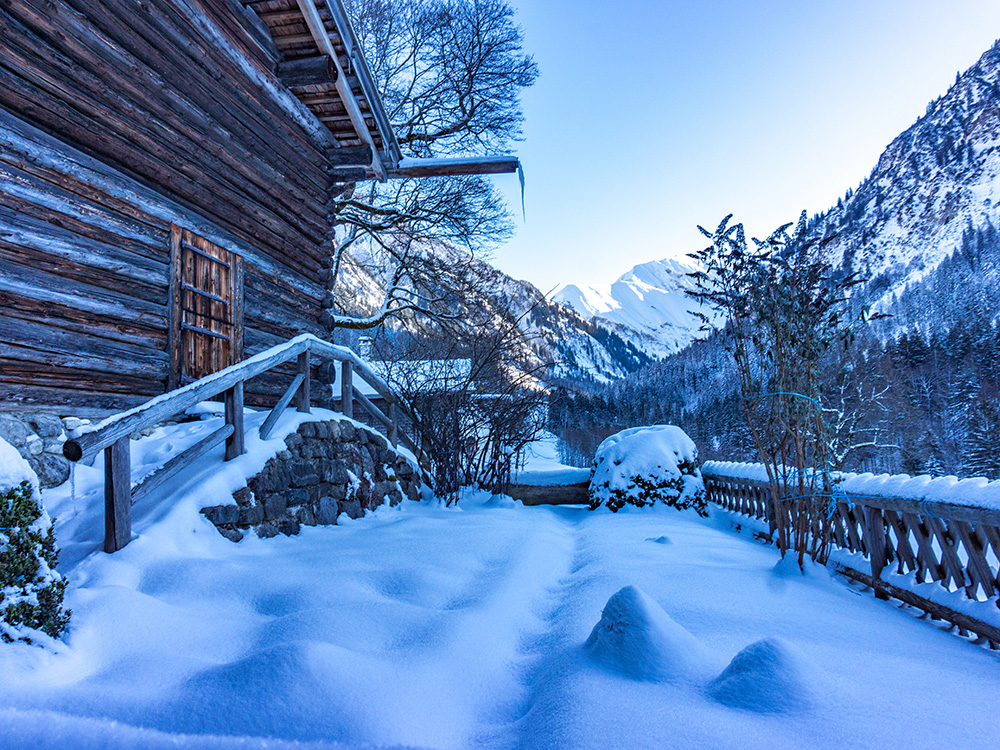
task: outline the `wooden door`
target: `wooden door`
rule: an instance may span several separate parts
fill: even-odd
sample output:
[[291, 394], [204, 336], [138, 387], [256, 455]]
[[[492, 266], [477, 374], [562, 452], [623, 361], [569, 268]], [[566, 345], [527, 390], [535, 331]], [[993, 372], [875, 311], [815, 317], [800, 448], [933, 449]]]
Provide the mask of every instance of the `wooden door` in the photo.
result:
[[187, 230], [174, 226], [171, 232], [171, 329], [170, 341], [171, 375], [168, 389], [174, 388], [218, 371], [242, 359], [243, 317], [243, 258]]

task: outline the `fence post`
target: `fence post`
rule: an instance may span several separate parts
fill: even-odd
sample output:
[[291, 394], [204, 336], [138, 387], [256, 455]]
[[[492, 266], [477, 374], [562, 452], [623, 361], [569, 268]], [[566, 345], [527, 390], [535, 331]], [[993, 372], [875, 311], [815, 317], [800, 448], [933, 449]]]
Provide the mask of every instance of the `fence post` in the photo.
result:
[[226, 424], [234, 426], [234, 430], [231, 436], [226, 439], [224, 460], [229, 461], [245, 453], [244, 418], [244, 383], [240, 382], [225, 392], [224, 396]]
[[342, 364], [341, 393], [341, 409], [343, 414], [349, 418], [353, 418], [353, 367], [350, 361], [345, 360]]
[[298, 392], [296, 399], [297, 412], [310, 413], [311, 388], [310, 369], [310, 357], [308, 349], [298, 355], [298, 372], [303, 375], [303, 380]]
[[104, 551], [111, 554], [129, 544], [131, 536], [131, 481], [130, 458], [130, 437], [126, 435], [105, 449], [105, 530]]
[[[866, 505], [863, 509], [865, 532], [865, 542], [870, 560], [872, 578], [878, 580], [886, 564], [886, 547], [885, 530], [881, 510]], [[876, 595], [880, 598], [888, 598], [884, 593], [876, 589]]]

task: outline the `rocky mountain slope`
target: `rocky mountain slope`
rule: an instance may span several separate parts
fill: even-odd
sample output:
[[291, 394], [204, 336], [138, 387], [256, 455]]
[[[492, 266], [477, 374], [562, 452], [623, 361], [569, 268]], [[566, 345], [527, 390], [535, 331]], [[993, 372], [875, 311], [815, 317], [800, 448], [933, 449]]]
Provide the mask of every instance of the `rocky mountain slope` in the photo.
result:
[[814, 235], [825, 239], [824, 250], [831, 262], [846, 272], [859, 271], [868, 281], [862, 293], [868, 302], [883, 307], [905, 287], [924, 278], [960, 245], [964, 231], [991, 223], [996, 226], [1000, 217], [1000, 43], [996, 44], [959, 77], [947, 93], [930, 103], [925, 114], [886, 148], [870, 176], [829, 210], [812, 218], [810, 225]]

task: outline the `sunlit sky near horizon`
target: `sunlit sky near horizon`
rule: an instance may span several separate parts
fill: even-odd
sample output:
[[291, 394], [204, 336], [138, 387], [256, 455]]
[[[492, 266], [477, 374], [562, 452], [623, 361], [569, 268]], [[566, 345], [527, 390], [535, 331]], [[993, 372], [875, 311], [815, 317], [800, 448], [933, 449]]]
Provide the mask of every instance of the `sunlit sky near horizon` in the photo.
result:
[[524, 94], [525, 140], [515, 146], [526, 175], [526, 223], [521, 221], [519, 184], [514, 176], [495, 177], [516, 215], [517, 235], [492, 253], [492, 263], [514, 277], [530, 281], [546, 293], [559, 284], [607, 284], [638, 263], [686, 254], [703, 246], [695, 225], [714, 226], [725, 214], [734, 213], [751, 234], [763, 235], [807, 209], [810, 214], [824, 210], [869, 174], [888, 142], [924, 113], [927, 102], [944, 93], [959, 71], [971, 66], [1000, 35], [1000, 2], [994, 0], [627, 0], [513, 0], [529, 51], [542, 70], [538, 82]]

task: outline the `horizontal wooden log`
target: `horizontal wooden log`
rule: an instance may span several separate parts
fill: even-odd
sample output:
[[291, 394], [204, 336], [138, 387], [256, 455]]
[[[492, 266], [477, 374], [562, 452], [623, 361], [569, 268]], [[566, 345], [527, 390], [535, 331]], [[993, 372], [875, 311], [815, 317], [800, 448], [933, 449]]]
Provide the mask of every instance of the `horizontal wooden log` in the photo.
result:
[[512, 498], [519, 500], [527, 506], [548, 505], [589, 504], [589, 482], [566, 485], [544, 486], [521, 484], [516, 483], [509, 485], [507, 492]]
[[320, 55], [313, 57], [302, 58], [282, 62], [277, 65], [276, 74], [283, 84], [290, 87], [314, 86], [328, 84], [335, 84], [337, 77], [337, 70], [333, 60], [328, 55]]
[[170, 459], [154, 472], [143, 479], [131, 490], [131, 499], [133, 504], [139, 503], [168, 480], [186, 468], [190, 466], [214, 448], [222, 443], [234, 433], [234, 425], [226, 424], [184, 451]]
[[314, 280], [291, 272], [287, 267], [275, 262], [267, 254], [256, 251], [254, 243], [219, 225], [205, 220], [201, 215], [162, 195], [101, 162], [59, 142], [36, 127], [10, 114], [0, 107], [0, 151], [9, 150], [28, 156], [36, 163], [56, 173], [64, 173], [110, 194], [129, 201], [139, 209], [161, 220], [166, 224], [178, 224], [247, 259], [258, 272], [279, 280], [290, 288], [298, 287], [302, 293], [317, 301], [323, 298], [324, 290]]
[[870, 587], [876, 592], [897, 599], [926, 612], [937, 619], [944, 620], [974, 633], [996, 644], [1000, 644], [1000, 629], [971, 616], [925, 598], [913, 592], [878, 579], [849, 567], [838, 565], [837, 572], [845, 576]]
[[462, 158], [434, 160], [427, 160], [423, 163], [419, 160], [404, 161], [396, 168], [388, 172], [388, 178], [414, 178], [427, 177], [496, 174], [513, 173], [517, 171], [519, 162], [515, 156], [504, 157]]

